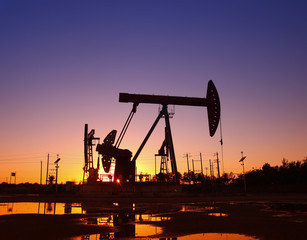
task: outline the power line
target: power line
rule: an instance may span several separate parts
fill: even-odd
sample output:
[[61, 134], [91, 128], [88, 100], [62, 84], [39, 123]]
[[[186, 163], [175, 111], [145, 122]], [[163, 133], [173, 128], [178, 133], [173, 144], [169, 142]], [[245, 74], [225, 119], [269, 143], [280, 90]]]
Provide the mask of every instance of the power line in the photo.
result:
[[26, 164], [31, 163], [31, 164], [35, 163], [36, 164], [40, 162], [0, 162], [0, 164], [13, 164], [11, 165], [16, 164]]

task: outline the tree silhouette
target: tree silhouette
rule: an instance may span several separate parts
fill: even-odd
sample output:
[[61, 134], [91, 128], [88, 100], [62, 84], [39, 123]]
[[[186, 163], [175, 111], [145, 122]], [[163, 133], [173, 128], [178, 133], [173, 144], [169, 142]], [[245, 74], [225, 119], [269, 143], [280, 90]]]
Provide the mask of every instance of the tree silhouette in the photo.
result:
[[254, 185], [271, 185], [278, 184], [282, 185], [291, 184], [307, 184], [307, 158], [301, 161], [293, 161], [289, 162], [288, 160], [284, 158], [281, 166], [276, 166], [272, 167], [269, 163], [265, 163], [262, 167], [262, 169], [257, 169], [246, 173], [246, 178], [249, 186]]

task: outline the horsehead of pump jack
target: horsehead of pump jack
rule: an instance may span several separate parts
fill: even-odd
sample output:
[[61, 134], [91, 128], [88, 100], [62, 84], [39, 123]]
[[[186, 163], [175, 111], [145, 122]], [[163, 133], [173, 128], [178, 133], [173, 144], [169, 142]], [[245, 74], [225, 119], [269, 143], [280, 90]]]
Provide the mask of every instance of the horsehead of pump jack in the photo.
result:
[[[146, 136], [138, 150], [131, 161], [132, 165], [135, 169], [135, 162], [150, 136], [160, 119], [163, 117], [165, 118], [166, 130], [166, 136], [167, 146], [170, 157], [173, 179], [176, 183], [179, 180], [178, 175], [176, 163], [175, 154], [172, 138], [169, 118], [169, 114], [167, 108], [168, 105], [177, 105], [194, 106], [207, 107], [208, 120], [209, 126], [209, 133], [211, 137], [214, 136], [220, 121], [220, 113], [221, 109], [219, 96], [216, 87], [211, 79], [208, 83], [206, 98], [187, 97], [171, 96], [153, 95], [137, 94], [119, 93], [119, 102], [129, 102], [133, 103], [133, 107], [131, 112], [129, 116], [117, 142], [120, 143], [128, 127], [130, 122], [133, 115], [136, 111], [137, 106], [141, 103], [153, 104], [157, 104], [162, 105], [162, 109], [159, 114]], [[116, 143], [117, 147], [120, 145]], [[134, 175], [132, 171], [129, 172]]]

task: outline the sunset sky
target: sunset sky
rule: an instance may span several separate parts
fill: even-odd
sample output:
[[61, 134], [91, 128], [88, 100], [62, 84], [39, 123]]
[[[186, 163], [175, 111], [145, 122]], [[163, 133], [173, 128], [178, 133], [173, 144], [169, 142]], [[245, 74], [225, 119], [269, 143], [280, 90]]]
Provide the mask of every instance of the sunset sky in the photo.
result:
[[[247, 157], [245, 163], [246, 169], [260, 168], [265, 163], [280, 165], [283, 158], [293, 161], [304, 159], [307, 155], [307, 95], [307, 1], [236, 0], [202, 1], [197, 0], [113, 1], [62, 1], [0, 0], [0, 122], [1, 126], [0, 141], [0, 182], [9, 181], [11, 172], [17, 172], [17, 182], [40, 182], [40, 161], [43, 161], [43, 179], [45, 179], [47, 152], [51, 157], [51, 162], [56, 160], [57, 153], [60, 157], [59, 181], [80, 181], [82, 177], [84, 123], [96, 130], [96, 136], [102, 139], [113, 129], [121, 130], [132, 107], [131, 103], [118, 103], [119, 92], [176, 96], [205, 97], [208, 81], [212, 79], [220, 95], [222, 114], [222, 130], [224, 146], [224, 172], [242, 173], [240, 162], [242, 150]], [[221, 155], [220, 129], [213, 138], [209, 134], [206, 108], [177, 106], [171, 123], [178, 170], [183, 173], [188, 170], [184, 154], [189, 153], [192, 159], [199, 159], [199, 152], [203, 154], [204, 164], [207, 168], [209, 159], [213, 160], [215, 151]], [[120, 147], [135, 153], [158, 114], [158, 105], [140, 104]], [[137, 161], [138, 172], [154, 174], [154, 155], [161, 146], [164, 135], [164, 122], [161, 121]]]

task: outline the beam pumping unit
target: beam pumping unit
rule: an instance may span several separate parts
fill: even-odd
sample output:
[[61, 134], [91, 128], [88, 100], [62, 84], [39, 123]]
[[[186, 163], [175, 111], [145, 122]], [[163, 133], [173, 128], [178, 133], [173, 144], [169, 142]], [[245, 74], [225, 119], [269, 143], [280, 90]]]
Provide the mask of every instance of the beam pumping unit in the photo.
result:
[[[92, 152], [93, 140], [98, 140], [100, 138], [95, 138], [94, 135], [95, 131], [93, 129], [89, 134], [87, 123], [85, 126], [85, 136], [84, 140], [85, 144], [85, 160], [84, 175], [87, 175], [87, 182], [92, 183], [99, 180], [98, 172], [99, 168], [99, 156], [101, 156], [103, 169], [104, 169], [105, 173], [109, 173], [114, 165], [113, 176], [109, 178], [111, 182], [135, 182], [135, 176], [136, 160], [144, 147], [161, 118], [165, 118], [165, 139], [162, 146], [165, 150], [164, 154], [170, 157], [173, 182], [179, 182], [178, 174], [174, 147], [171, 130], [169, 113], [168, 109], [168, 105], [180, 105], [187, 106], [206, 107], [207, 109], [209, 128], [209, 133], [211, 137], [214, 136], [220, 121], [220, 102], [218, 93], [212, 79], [208, 83], [206, 98], [186, 97], [174, 96], [154, 95], [119, 93], [119, 102], [131, 103], [133, 104], [132, 109], [116, 142], [115, 141], [117, 130], [112, 130], [100, 145], [99, 141], [96, 145], [96, 150], [98, 153], [98, 157], [97, 168], [94, 167], [92, 157]], [[162, 105], [162, 107], [140, 146], [132, 159], [132, 152], [126, 149], [120, 149], [119, 147], [122, 140], [136, 111], [139, 104], [155, 104]]]

